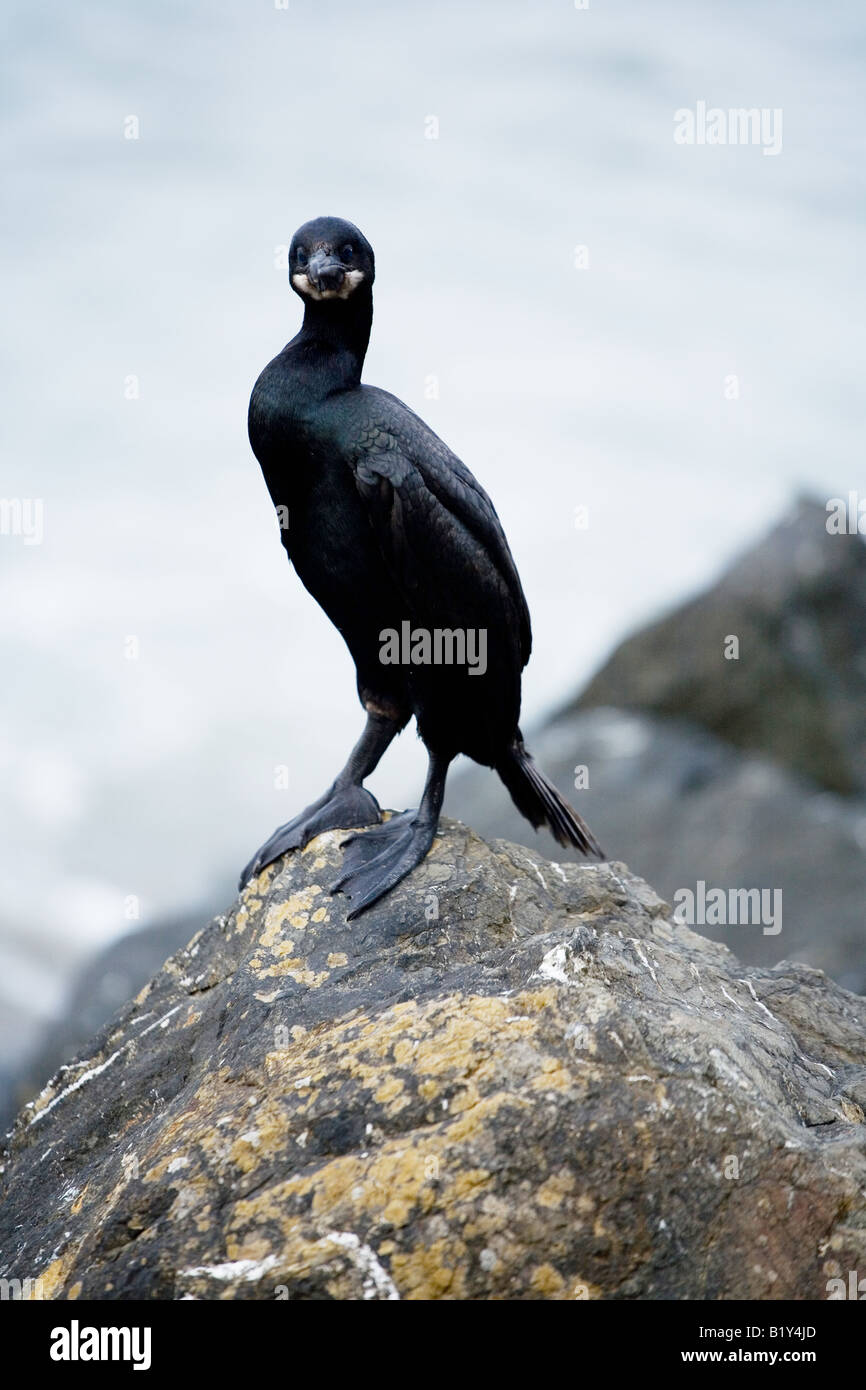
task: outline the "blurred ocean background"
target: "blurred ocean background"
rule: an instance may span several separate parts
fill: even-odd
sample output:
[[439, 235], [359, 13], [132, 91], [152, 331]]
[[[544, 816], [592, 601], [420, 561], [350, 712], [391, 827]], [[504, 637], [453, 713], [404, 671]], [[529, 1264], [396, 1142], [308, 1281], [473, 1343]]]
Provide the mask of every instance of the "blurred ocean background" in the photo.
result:
[[[260, 369], [298, 329], [301, 305], [289, 289], [281, 253], [299, 223], [323, 212], [355, 220], [377, 251], [376, 312], [365, 378], [394, 392], [428, 420], [493, 494], [533, 611], [535, 649], [525, 682], [525, 729], [566, 705], [626, 636], [706, 586], [806, 493], [822, 500], [863, 489], [863, 69], [866, 10], [853, 3], [622, 3], [510, 0], [476, 6], [255, 0], [43, 3], [8, 0], [3, 9], [3, 440], [2, 497], [42, 500], [43, 542], [1, 534], [3, 680], [0, 686], [0, 1068], [10, 1068], [57, 1012], [79, 963], [125, 930], [227, 904], [237, 871], [266, 835], [325, 788], [362, 726], [351, 663], [340, 638], [289, 570], [246, 431], [247, 396]], [[676, 145], [674, 112], [697, 105], [782, 109], [782, 148]], [[413, 805], [424, 775], [424, 751], [408, 731], [369, 783], [383, 805]]]

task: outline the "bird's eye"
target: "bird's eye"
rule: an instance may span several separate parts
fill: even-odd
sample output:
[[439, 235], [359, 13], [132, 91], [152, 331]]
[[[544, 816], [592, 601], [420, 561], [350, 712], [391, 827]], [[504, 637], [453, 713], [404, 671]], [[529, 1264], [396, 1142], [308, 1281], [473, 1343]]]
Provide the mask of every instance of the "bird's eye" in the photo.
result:
[[354, 253], [353, 246], [347, 243], [341, 248], [341, 257], [344, 262], [352, 259]]
[[306, 266], [308, 261], [308, 253], [304, 248], [300, 247], [296, 249], [296, 256], [297, 264], [302, 267]]

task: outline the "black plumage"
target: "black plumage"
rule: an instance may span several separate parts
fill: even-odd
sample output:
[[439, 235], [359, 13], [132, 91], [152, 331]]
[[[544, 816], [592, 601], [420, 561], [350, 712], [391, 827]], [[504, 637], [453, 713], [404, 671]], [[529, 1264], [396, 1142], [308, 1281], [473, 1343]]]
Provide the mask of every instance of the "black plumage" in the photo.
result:
[[[588, 828], [540, 771], [524, 748], [519, 728], [521, 674], [531, 651], [530, 617], [517, 571], [493, 504], [471, 473], [421, 419], [395, 396], [360, 382], [372, 321], [373, 250], [357, 228], [339, 218], [319, 218], [299, 228], [289, 250], [289, 275], [306, 308], [301, 331], [258, 377], [249, 405], [249, 437], [282, 524], [283, 543], [301, 580], [343, 635], [356, 665], [358, 694], [368, 714], [366, 729], [342, 772], [324, 795], [272, 835], [243, 872], [241, 885], [268, 863], [327, 829], [375, 826], [345, 840], [344, 872], [335, 887], [351, 898], [351, 918], [379, 899], [425, 857], [435, 835], [448, 766], [459, 752], [497, 770], [520, 810], [536, 827], [545, 823], [560, 843], [601, 854]], [[377, 801], [361, 786], [391, 741], [413, 715], [431, 759], [420, 807], [382, 823]], [[385, 633], [444, 633], [440, 662], [388, 663]], [[454, 634], [469, 634], [466, 660], [447, 662], [447, 654], [460, 656]]]

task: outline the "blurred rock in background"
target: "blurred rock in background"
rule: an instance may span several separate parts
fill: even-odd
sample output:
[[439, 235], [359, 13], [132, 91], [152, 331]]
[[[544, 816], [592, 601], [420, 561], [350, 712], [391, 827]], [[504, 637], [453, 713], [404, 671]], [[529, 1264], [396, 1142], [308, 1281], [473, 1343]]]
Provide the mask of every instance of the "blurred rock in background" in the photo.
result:
[[[766, 755], [824, 787], [843, 794], [866, 793], [866, 547], [858, 535], [828, 533], [828, 511], [818, 502], [802, 498], [791, 515], [733, 565], [715, 587], [623, 642], [570, 709], [610, 706], [689, 720], [740, 749]], [[726, 641], [737, 638], [739, 658], [725, 659]]]

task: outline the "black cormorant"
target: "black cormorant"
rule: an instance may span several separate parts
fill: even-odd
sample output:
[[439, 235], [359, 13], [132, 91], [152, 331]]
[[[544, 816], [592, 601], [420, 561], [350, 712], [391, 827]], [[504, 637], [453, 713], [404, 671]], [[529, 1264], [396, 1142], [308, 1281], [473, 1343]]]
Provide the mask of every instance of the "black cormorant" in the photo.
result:
[[[324, 795], [273, 834], [244, 869], [241, 886], [266, 865], [325, 830], [375, 826], [346, 840], [343, 873], [332, 889], [349, 896], [351, 919], [381, 898], [425, 857], [435, 836], [449, 764], [460, 752], [497, 771], [521, 813], [534, 825], [546, 825], [559, 843], [602, 855], [588, 827], [535, 764], [524, 746], [519, 727], [521, 676], [531, 650], [530, 617], [516, 568], [493, 504], [467, 468], [414, 412], [389, 392], [360, 383], [372, 322], [373, 250], [358, 228], [342, 219], [321, 216], [296, 231], [289, 250], [289, 281], [306, 306], [301, 331], [260, 374], [249, 401], [249, 437], [280, 519], [283, 543], [302, 582], [340, 631], [356, 664], [358, 694], [367, 714], [367, 724], [345, 767]], [[382, 821], [377, 800], [361, 785], [413, 714], [430, 758], [420, 807]]]

